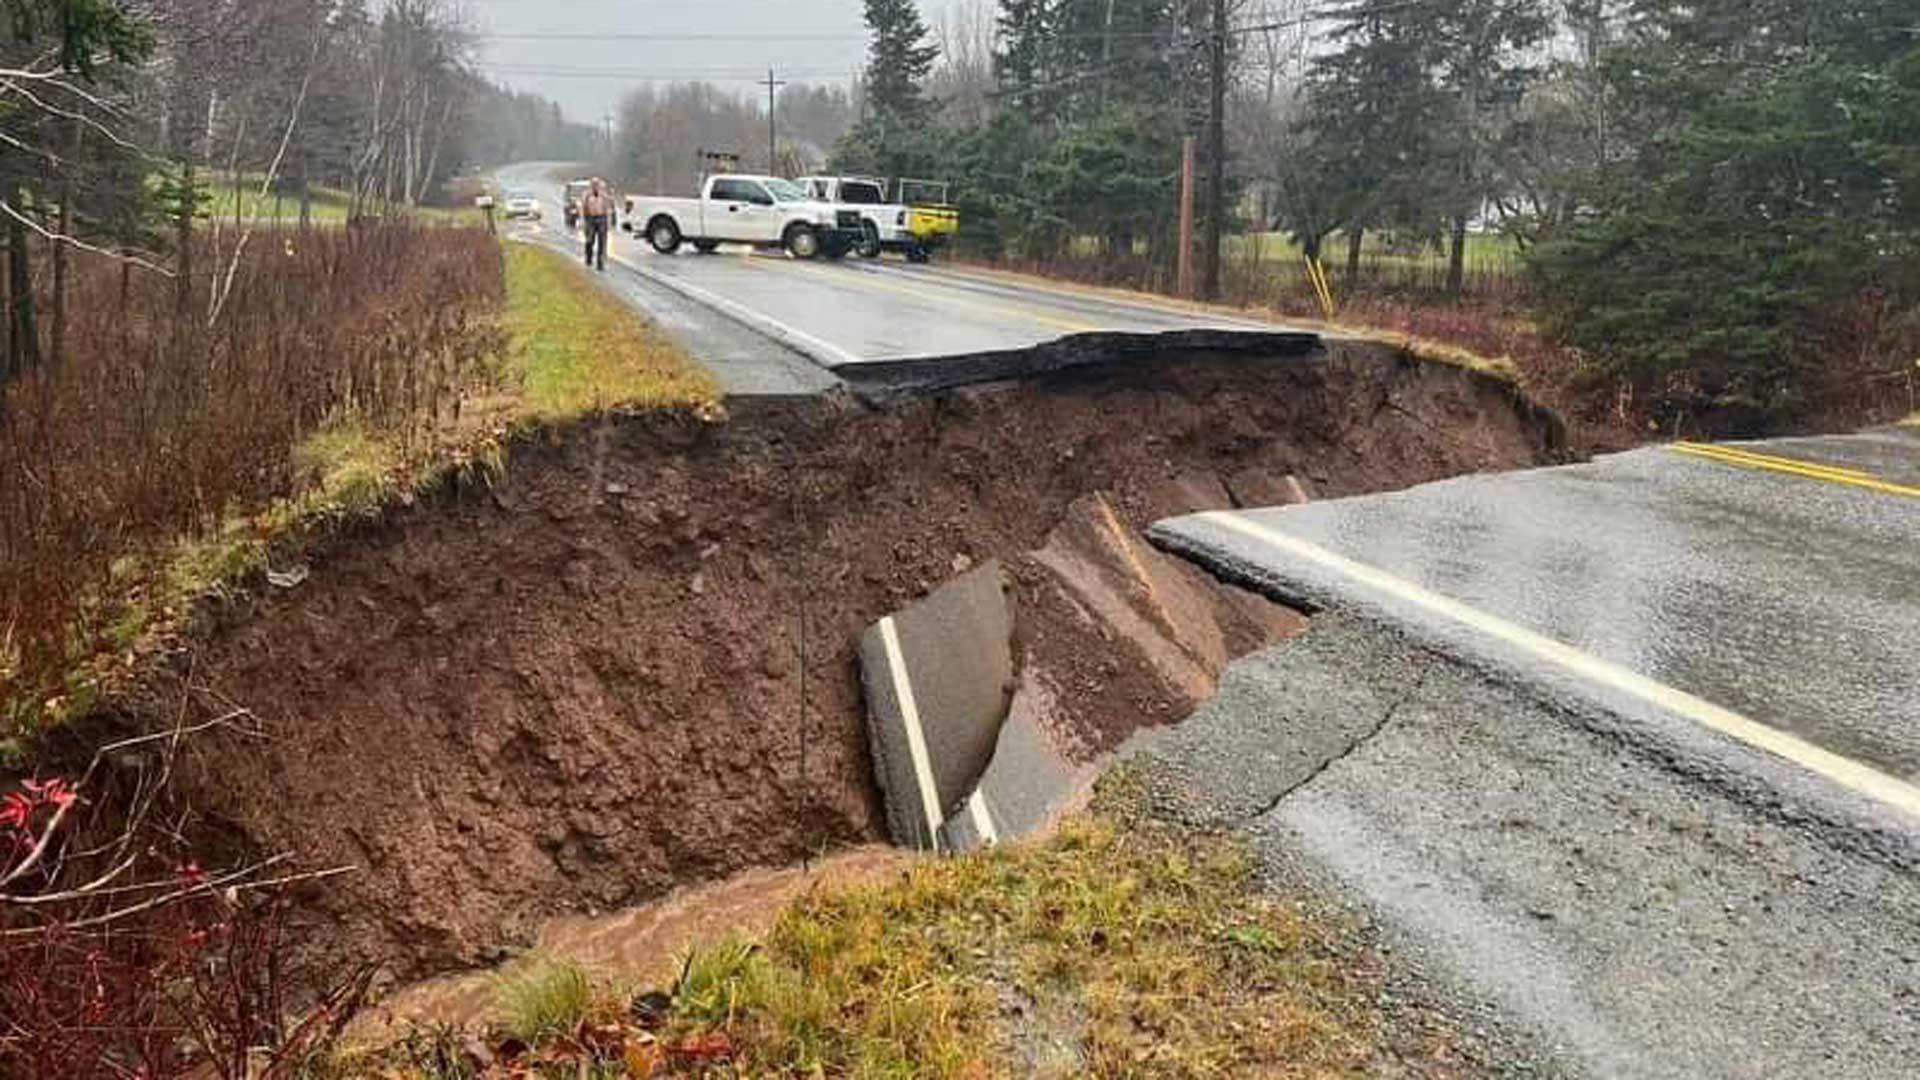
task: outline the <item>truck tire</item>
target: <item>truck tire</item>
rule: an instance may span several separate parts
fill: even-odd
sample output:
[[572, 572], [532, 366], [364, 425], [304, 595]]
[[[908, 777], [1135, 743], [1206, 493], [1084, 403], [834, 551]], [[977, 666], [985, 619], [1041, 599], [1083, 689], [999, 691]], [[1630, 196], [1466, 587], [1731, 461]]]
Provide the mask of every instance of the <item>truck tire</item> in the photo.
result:
[[648, 227], [648, 239], [653, 248], [661, 254], [670, 255], [675, 253], [681, 245], [682, 235], [676, 222], [670, 217], [660, 216], [650, 221]]
[[906, 256], [909, 262], [916, 264], [924, 264], [930, 261], [931, 251], [915, 240], [906, 247]]
[[713, 254], [720, 246], [718, 241], [710, 240], [694, 240], [693, 245], [697, 252], [701, 254]]
[[861, 258], [872, 259], [880, 257], [882, 250], [882, 244], [878, 228], [871, 220], [863, 221], [863, 229], [862, 236], [856, 249]]
[[787, 228], [783, 236], [783, 245], [786, 251], [796, 259], [811, 260], [817, 257], [821, 250], [821, 240], [816, 230], [810, 226], [800, 223], [795, 223]]

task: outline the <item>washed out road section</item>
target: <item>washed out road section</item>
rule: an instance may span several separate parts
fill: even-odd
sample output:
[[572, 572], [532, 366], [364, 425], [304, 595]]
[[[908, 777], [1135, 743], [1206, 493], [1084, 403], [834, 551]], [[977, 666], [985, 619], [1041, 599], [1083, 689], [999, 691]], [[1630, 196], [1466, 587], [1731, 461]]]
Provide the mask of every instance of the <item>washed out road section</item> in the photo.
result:
[[1515, 663], [1544, 686], [1581, 682], [1546, 663], [1504, 650], [1488, 635], [1261, 537], [1263, 531], [1322, 550], [1763, 724], [1901, 781], [1920, 777], [1920, 543], [1920, 501], [1816, 475], [1750, 464], [1778, 456], [1813, 462], [1869, 461], [1882, 470], [1920, 462], [1920, 432], [1894, 430], [1865, 436], [1740, 447], [1724, 458], [1651, 447], [1581, 465], [1504, 475], [1464, 477], [1395, 494], [1159, 524], [1155, 537], [1213, 567], [1315, 605], [1371, 613], [1473, 655]]

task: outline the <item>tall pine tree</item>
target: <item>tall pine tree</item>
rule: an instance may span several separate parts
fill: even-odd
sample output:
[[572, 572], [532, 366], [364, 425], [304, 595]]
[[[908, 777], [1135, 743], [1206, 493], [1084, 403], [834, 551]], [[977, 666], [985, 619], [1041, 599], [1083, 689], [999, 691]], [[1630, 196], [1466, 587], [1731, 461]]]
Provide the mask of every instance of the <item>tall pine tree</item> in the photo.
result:
[[1005, 109], [1029, 117], [1048, 111], [1047, 102], [1055, 64], [1055, 20], [1061, 0], [1002, 0], [996, 21], [999, 48], [995, 56], [995, 74]]
[[1326, 227], [1330, 218], [1346, 231], [1348, 276], [1357, 274], [1364, 233], [1370, 228], [1398, 228], [1431, 235], [1437, 223], [1432, 210], [1439, 201], [1439, 176], [1435, 163], [1449, 110], [1446, 97], [1434, 79], [1438, 67], [1437, 42], [1419, 7], [1381, 5], [1370, 0], [1353, 0], [1331, 12], [1333, 48], [1315, 58], [1309, 73], [1304, 125], [1323, 194], [1312, 200], [1312, 219], [1293, 222], [1296, 234]]
[[1459, 0], [1446, 4], [1410, 10], [1424, 23], [1438, 62], [1438, 85], [1446, 99], [1450, 132], [1443, 137], [1440, 152], [1451, 181], [1444, 206], [1450, 229], [1448, 290], [1457, 297], [1463, 288], [1467, 225], [1498, 192], [1498, 158], [1503, 135], [1539, 69], [1530, 62], [1532, 50], [1549, 36], [1554, 26], [1543, 0]]
[[928, 31], [913, 0], [866, 0], [865, 16], [871, 39], [864, 84], [869, 110], [904, 122], [923, 118], [929, 108], [923, 87], [940, 49], [927, 41]]
[[928, 31], [913, 0], [866, 0], [866, 20], [871, 36], [868, 64], [864, 75], [865, 115], [836, 147], [832, 166], [843, 171], [858, 171], [896, 178], [933, 172], [939, 153], [939, 140], [934, 129], [933, 111], [923, 88], [940, 49], [927, 41]]
[[1920, 49], [1911, 40], [1912, 0], [1701, 0], [1684, 6], [1644, 1], [1633, 4], [1631, 30], [1605, 64], [1623, 141], [1631, 147], [1584, 192], [1582, 213], [1539, 245], [1533, 263], [1549, 326], [1591, 358], [1596, 369], [1654, 392], [1676, 421], [1709, 413], [1720, 430], [1761, 428], [1804, 407], [1809, 379], [1879, 326], [1920, 315], [1916, 260], [1912, 109], [1920, 83]]

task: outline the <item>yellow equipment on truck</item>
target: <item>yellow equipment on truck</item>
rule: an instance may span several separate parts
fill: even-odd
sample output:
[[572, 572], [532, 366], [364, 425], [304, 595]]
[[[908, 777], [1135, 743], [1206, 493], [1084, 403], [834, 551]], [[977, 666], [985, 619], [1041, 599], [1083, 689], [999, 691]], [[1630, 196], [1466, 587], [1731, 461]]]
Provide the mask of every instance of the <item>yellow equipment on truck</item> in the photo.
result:
[[959, 208], [951, 202], [949, 185], [945, 182], [903, 178], [898, 185], [900, 201], [906, 206], [906, 231], [911, 239], [905, 251], [911, 261], [924, 262], [937, 250], [949, 243], [958, 232], [960, 220]]

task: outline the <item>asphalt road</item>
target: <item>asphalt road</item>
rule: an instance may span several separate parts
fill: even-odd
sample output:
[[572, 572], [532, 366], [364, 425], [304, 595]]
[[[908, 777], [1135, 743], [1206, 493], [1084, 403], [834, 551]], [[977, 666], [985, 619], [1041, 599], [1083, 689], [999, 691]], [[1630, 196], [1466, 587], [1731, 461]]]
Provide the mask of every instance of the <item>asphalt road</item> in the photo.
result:
[[1196, 816], [1247, 828], [1274, 872], [1320, 881], [1373, 915], [1410, 958], [1497, 1026], [1511, 1026], [1553, 1069], [1586, 1076], [1910, 1077], [1920, 1049], [1920, 595], [1920, 430], [1896, 430], [1728, 447], [1649, 448], [1573, 467], [1458, 479], [1385, 496], [1162, 522], [1154, 537], [1222, 574], [1327, 610], [1308, 635], [1237, 667], [1211, 706], [1148, 752], [1172, 779], [1169, 797]]
[[[963, 357], [1025, 349], [1081, 334], [1155, 335], [1201, 331], [1271, 334], [1284, 328], [1266, 323], [1220, 316], [1168, 302], [1136, 301], [980, 271], [912, 265], [898, 259], [800, 262], [781, 255], [732, 246], [704, 257], [685, 247], [675, 256], [658, 255], [639, 237], [616, 232], [610, 243], [609, 283], [712, 368], [728, 393], [810, 393], [832, 384], [832, 377], [794, 367], [795, 359], [811, 360], [816, 369], [934, 358]], [[524, 164], [501, 169], [495, 179], [503, 190], [527, 188], [548, 204], [545, 219], [511, 224], [509, 234], [566, 248], [574, 243], [561, 218], [560, 182], [551, 178], [549, 164]]]

